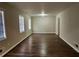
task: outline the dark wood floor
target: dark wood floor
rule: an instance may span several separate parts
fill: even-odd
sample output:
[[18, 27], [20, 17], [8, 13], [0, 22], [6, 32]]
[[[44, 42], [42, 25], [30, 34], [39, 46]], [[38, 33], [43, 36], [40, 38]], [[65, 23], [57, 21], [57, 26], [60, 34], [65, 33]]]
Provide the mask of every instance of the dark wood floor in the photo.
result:
[[54, 34], [33, 34], [28, 38], [26, 39], [21, 43], [15, 47], [15, 48], [5, 55], [5, 57], [41, 57], [39, 56], [44, 57], [74, 57], [79, 56], [79, 53], [78, 53], [75, 51], [61, 39], [56, 35]]

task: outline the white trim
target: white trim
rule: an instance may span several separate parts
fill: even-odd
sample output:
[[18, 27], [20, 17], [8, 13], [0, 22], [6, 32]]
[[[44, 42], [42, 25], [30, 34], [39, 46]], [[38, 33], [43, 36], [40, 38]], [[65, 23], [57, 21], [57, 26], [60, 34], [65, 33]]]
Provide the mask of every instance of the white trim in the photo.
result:
[[58, 33], [55, 34], [58, 35]]
[[4, 38], [6, 38], [6, 34], [5, 27], [4, 15], [4, 12], [2, 10], [2, 17], [3, 21], [2, 19], [3, 23], [3, 27], [4, 33]]
[[64, 40], [64, 39], [60, 37], [63, 41], [64, 41], [70, 46], [77, 52], [79, 53], [79, 50], [71, 44], [66, 40]]
[[25, 28], [24, 23], [25, 19], [24, 21], [24, 16], [20, 15], [19, 16], [19, 32], [21, 33], [25, 32]]
[[56, 33], [54, 32], [32, 32], [35, 33], [45, 33], [45, 34], [49, 33], [53, 34], [51, 33]]
[[29, 30], [31, 30], [31, 19], [29, 17], [28, 24]]
[[0, 36], [0, 41], [5, 39], [6, 37], [5, 25], [4, 16], [4, 11], [1, 11], [0, 9], [1, 16], [2, 14], [2, 18], [3, 28], [3, 34], [4, 35]]
[[20, 43], [26, 38], [32, 34], [32, 33], [28, 35], [24, 38], [18, 42], [6, 51], [2, 54], [1, 53], [0, 57], [3, 56], [11, 50]]

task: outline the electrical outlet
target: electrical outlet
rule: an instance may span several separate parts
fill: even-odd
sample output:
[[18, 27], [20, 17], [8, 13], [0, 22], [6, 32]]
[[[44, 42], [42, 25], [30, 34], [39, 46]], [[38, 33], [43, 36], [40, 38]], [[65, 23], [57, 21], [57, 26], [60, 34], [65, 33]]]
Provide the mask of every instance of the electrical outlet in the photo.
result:
[[78, 49], [78, 44], [76, 44], [75, 45]]

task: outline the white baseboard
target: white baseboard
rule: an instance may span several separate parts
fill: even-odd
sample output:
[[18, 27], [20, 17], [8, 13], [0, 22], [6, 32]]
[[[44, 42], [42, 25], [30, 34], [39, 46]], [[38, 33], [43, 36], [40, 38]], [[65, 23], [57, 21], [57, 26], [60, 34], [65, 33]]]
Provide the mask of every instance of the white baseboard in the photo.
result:
[[79, 53], [79, 50], [71, 44], [66, 40], [64, 40], [64, 39], [60, 37], [63, 41], [64, 41], [70, 46], [77, 52]]
[[49, 34], [50, 33], [51, 34], [56, 32], [32, 32], [34, 33], [38, 33], [43, 34], [41, 33], [45, 34]]
[[1, 58], [3, 56], [11, 50], [20, 43], [26, 38], [32, 34], [30, 34], [28, 35], [24, 38], [18, 42], [6, 51], [3, 53], [1, 54], [3, 55], [0, 55]]
[[55, 34], [58, 35], [58, 33]]

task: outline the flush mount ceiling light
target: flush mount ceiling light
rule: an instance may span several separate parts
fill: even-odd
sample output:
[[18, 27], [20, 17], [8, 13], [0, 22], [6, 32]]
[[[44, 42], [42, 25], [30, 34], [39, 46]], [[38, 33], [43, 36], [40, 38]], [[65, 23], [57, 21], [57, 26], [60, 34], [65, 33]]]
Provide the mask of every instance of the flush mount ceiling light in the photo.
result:
[[45, 12], [43, 10], [40, 15], [41, 16], [48, 16], [48, 14], [45, 14]]
[[48, 16], [48, 14], [45, 14], [44, 10], [41, 10], [43, 11], [39, 14], [33, 14], [30, 16]]
[[41, 14], [33, 14], [30, 16], [48, 16], [48, 14], [43, 13]]

